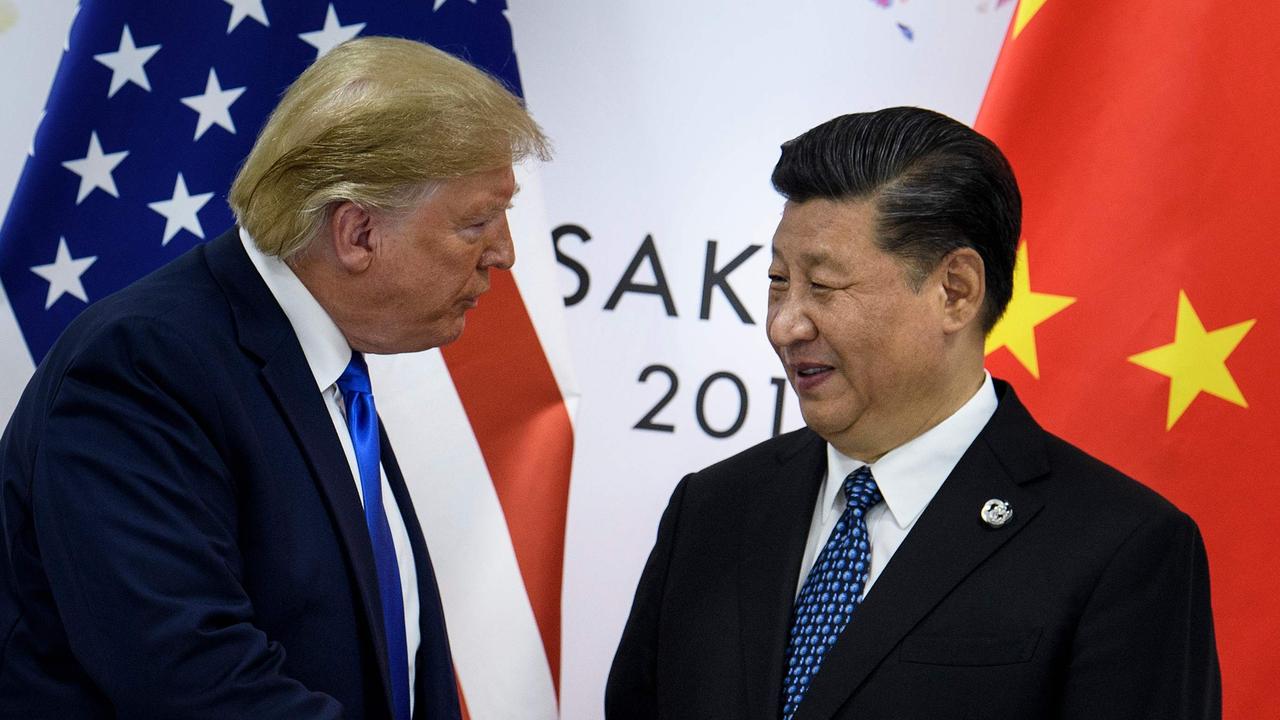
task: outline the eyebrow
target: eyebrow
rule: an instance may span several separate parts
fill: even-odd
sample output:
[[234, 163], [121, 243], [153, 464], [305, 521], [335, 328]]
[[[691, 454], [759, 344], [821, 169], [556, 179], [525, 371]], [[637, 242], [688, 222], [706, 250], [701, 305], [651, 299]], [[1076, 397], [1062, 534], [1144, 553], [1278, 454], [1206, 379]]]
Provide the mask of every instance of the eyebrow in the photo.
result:
[[[796, 260], [801, 263], [810, 266], [829, 264], [833, 262], [830, 253], [810, 250], [805, 250], [801, 252]], [[771, 246], [771, 256], [776, 259], [782, 257], [775, 246]]]
[[505, 210], [510, 208], [515, 197], [519, 194], [521, 187], [517, 182], [509, 199], [505, 201], [495, 200], [487, 203], [482, 207], [482, 212], [487, 211], [491, 212], [501, 210]]
[[467, 217], [473, 217], [497, 212], [508, 209], [512, 206], [512, 202], [520, 190], [520, 186], [517, 184], [512, 194], [511, 199], [504, 201], [499, 198], [493, 198], [478, 202], [469, 208], [463, 215]]
[[827, 266], [838, 264], [829, 253], [806, 251], [799, 256], [801, 261], [811, 266], [816, 266], [820, 265]]

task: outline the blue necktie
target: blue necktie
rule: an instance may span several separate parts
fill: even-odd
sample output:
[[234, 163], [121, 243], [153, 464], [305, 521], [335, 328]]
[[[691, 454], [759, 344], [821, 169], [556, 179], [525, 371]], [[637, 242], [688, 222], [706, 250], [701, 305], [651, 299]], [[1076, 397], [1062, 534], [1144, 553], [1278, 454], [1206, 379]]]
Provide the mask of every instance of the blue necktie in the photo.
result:
[[382, 500], [380, 462], [380, 439], [378, 422], [367, 367], [361, 354], [353, 351], [352, 360], [336, 382], [344, 397], [347, 423], [357, 462], [364, 501], [365, 518], [371, 540], [379, 587], [387, 645], [393, 707], [391, 716], [396, 720], [410, 720], [410, 710], [407, 649], [401, 582], [394, 544]]
[[867, 466], [863, 466], [845, 479], [843, 488], [848, 504], [805, 580], [796, 602], [786, 655], [787, 667], [782, 692], [784, 720], [791, 720], [804, 697], [826, 654], [833, 646], [858, 606], [869, 575], [871, 557], [865, 515], [866, 510], [883, 499]]

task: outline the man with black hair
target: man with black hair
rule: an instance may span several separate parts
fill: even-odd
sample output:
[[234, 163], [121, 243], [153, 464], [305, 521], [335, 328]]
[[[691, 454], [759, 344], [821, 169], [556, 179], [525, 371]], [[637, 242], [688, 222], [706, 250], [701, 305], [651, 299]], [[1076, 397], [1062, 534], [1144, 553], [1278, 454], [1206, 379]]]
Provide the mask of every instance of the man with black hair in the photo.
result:
[[609, 718], [742, 718], [815, 720], [833, 718], [1218, 718], [1221, 704], [1205, 550], [1195, 522], [1157, 494], [1038, 427], [1009, 385], [984, 372], [984, 339], [1010, 301], [1022, 203], [1010, 166], [993, 143], [957, 121], [916, 107], [838, 116], [785, 144], [772, 181], [787, 202], [772, 243], [767, 332], [799, 400], [807, 427], [770, 440], [681, 480], [663, 518], [608, 680], [605, 715]]

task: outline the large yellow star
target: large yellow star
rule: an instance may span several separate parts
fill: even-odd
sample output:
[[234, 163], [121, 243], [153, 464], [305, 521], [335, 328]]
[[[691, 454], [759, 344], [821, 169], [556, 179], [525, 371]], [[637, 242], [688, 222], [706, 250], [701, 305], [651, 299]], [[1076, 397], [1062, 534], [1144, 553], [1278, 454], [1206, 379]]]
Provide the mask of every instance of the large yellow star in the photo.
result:
[[1013, 32], [1013, 37], [1016, 38], [1048, 0], [1020, 0], [1015, 14]]
[[1251, 319], [1212, 331], [1206, 330], [1184, 291], [1180, 291], [1179, 295], [1174, 342], [1129, 357], [1128, 361], [1171, 378], [1166, 430], [1171, 429], [1200, 392], [1205, 392], [1243, 407], [1248, 407], [1243, 395], [1225, 364], [1226, 360], [1253, 326], [1257, 319]]
[[1023, 242], [1017, 250], [1013, 282], [1013, 292], [1011, 300], [1005, 313], [987, 337], [985, 345], [985, 354], [989, 354], [1002, 347], [1007, 347], [1011, 353], [1035, 378], [1039, 378], [1038, 359], [1035, 336], [1035, 327], [1075, 302], [1076, 298], [1030, 291], [1027, 244]]

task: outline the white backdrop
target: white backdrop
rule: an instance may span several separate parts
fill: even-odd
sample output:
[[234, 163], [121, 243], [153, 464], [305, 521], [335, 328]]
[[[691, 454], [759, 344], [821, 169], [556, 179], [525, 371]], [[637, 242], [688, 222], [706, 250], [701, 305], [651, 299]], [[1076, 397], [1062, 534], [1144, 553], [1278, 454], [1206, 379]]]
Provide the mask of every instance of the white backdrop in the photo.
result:
[[[996, 0], [794, 0], [787, 2], [636, 0], [511, 0], [509, 13], [528, 106], [556, 143], [556, 160], [539, 170], [539, 198], [523, 194], [519, 201], [539, 203], [547, 225], [516, 240], [545, 257], [554, 233], [565, 259], [548, 273], [574, 302], [567, 310], [571, 358], [582, 395], [575, 422], [576, 452], [569, 511], [563, 603], [562, 718], [598, 719], [604, 680], [640, 572], [669, 492], [682, 475], [768, 437], [777, 424], [791, 430], [800, 420], [788, 390], [778, 421], [779, 370], [763, 332], [768, 244], [782, 207], [767, 181], [781, 142], [836, 114], [898, 104], [925, 105], [972, 123], [1015, 3]], [[73, 0], [0, 0], [0, 90], [7, 106], [0, 119], [0, 213], [6, 208], [60, 54], [61, 40], [74, 9]], [[18, 367], [8, 355], [25, 353], [0, 294], [0, 366]], [[746, 252], [748, 256], [718, 283], [715, 273]], [[740, 317], [724, 288], [733, 292], [751, 323]], [[654, 263], [660, 264], [668, 297], [660, 294]], [[644, 418], [671, 431], [634, 428]], [[6, 417], [14, 398], [0, 397], [0, 417]], [[711, 288], [704, 314], [704, 284]]]

